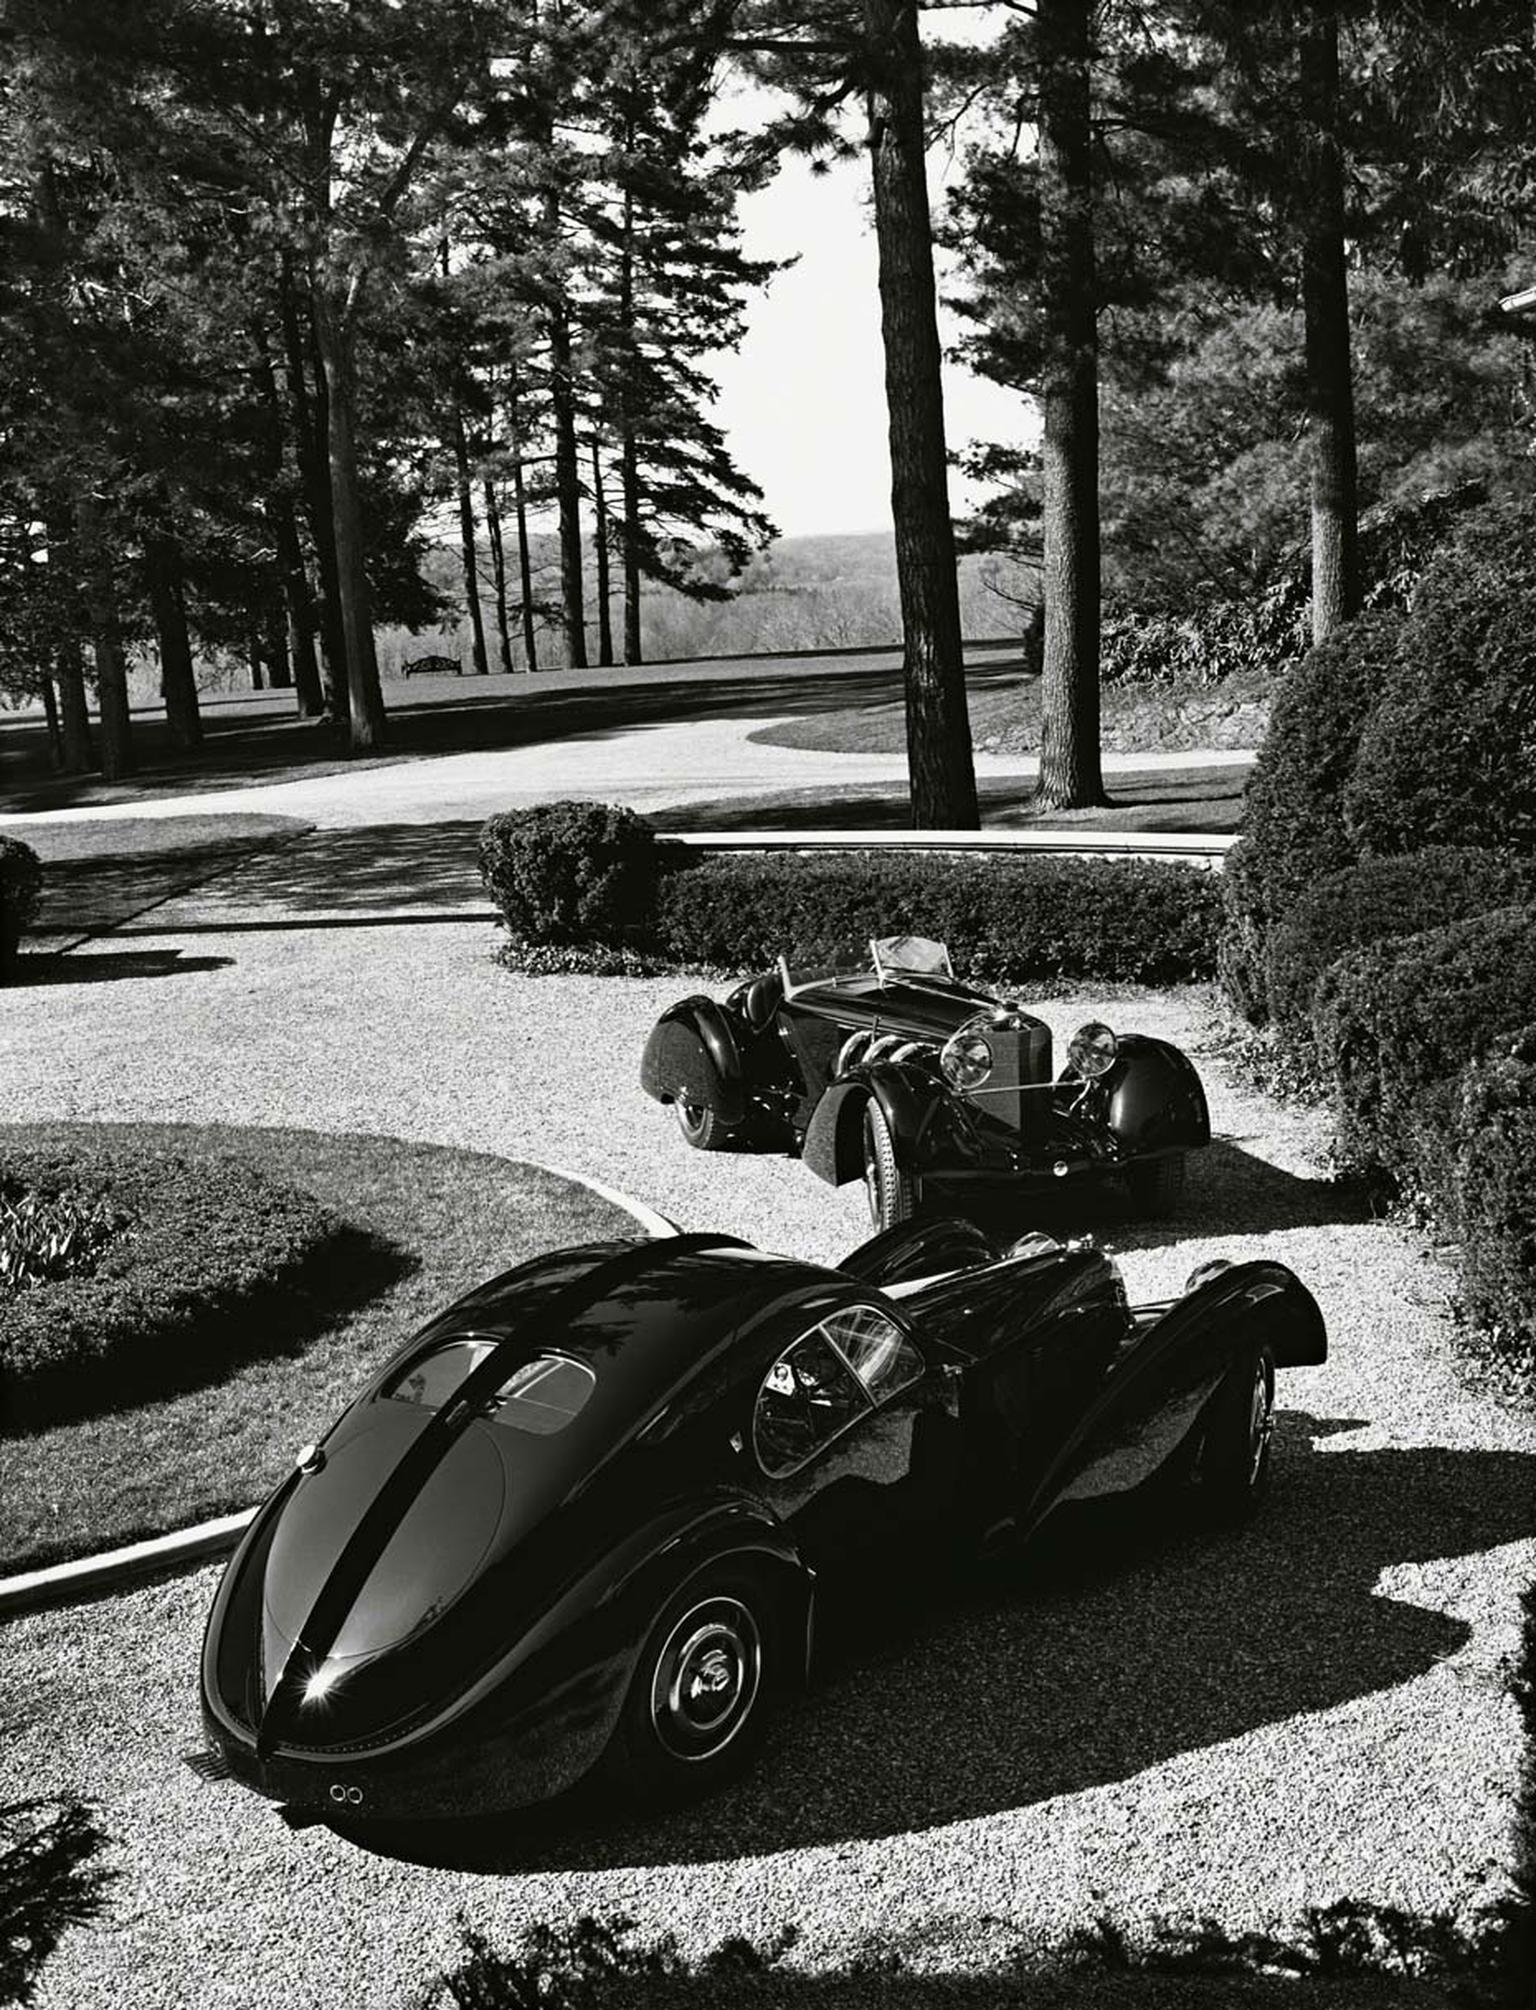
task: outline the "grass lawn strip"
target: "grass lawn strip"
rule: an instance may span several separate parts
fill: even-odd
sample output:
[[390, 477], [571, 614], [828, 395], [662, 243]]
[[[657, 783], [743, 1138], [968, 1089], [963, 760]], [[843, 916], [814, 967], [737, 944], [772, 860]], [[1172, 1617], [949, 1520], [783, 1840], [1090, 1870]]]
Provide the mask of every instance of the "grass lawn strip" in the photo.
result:
[[[407, 1252], [416, 1267], [373, 1301], [341, 1318], [301, 1348], [251, 1363], [209, 1387], [0, 1442], [6, 1480], [0, 1516], [0, 1575], [96, 1552], [247, 1507], [276, 1485], [300, 1445], [318, 1434], [366, 1373], [427, 1318], [468, 1287], [540, 1250], [602, 1236], [637, 1232], [631, 1215], [550, 1173], [484, 1155], [372, 1137], [328, 1136], [297, 1130], [131, 1126], [104, 1134], [182, 1152], [236, 1154], [315, 1196], [352, 1222], [374, 1230]], [[104, 1136], [95, 1126], [5, 1126], [5, 1142], [45, 1147]]]

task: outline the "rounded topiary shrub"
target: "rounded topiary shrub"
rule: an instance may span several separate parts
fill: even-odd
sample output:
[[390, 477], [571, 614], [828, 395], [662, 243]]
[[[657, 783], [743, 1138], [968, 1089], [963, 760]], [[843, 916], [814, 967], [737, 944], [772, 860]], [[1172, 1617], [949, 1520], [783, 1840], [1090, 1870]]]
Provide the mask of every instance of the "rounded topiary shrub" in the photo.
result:
[[1380, 939], [1417, 933], [1536, 896], [1536, 860], [1476, 847], [1434, 846], [1410, 855], [1367, 859], [1323, 878], [1299, 896], [1285, 918], [1272, 930], [1267, 944], [1265, 991], [1269, 1013], [1281, 1028], [1307, 1041], [1310, 1037], [1309, 1017], [1315, 987], [1324, 970], [1351, 950]]
[[1362, 616], [1314, 649], [1279, 683], [1265, 739], [1247, 789], [1241, 828], [1242, 843], [1227, 864], [1221, 971], [1234, 1007], [1253, 1023], [1263, 1023], [1268, 1011], [1264, 958], [1268, 935], [1301, 892], [1321, 876], [1352, 864], [1358, 851], [1344, 823], [1343, 796], [1371, 708], [1395, 666], [1403, 618], [1392, 613]]
[[0, 1421], [22, 1427], [206, 1382], [239, 1360], [272, 1351], [296, 1328], [311, 1301], [331, 1290], [362, 1238], [315, 1199], [265, 1176], [255, 1166], [231, 1158], [194, 1159], [140, 1148], [7, 1152], [0, 1159]]
[[1417, 934], [1380, 940], [1348, 954], [1325, 970], [1313, 993], [1312, 1028], [1318, 1056], [1333, 1086], [1341, 1154], [1363, 1168], [1384, 1169], [1423, 1187], [1420, 1161], [1434, 1161], [1444, 1152], [1454, 1080], [1463, 1067], [1536, 1018], [1536, 907], [1520, 904]]
[[539, 945], [612, 944], [648, 933], [654, 912], [658, 866], [656, 837], [649, 821], [626, 808], [589, 802], [561, 801], [493, 815], [481, 829], [478, 854], [481, 876], [514, 939]]
[[1345, 817], [1358, 848], [1382, 853], [1411, 851], [1432, 843], [1536, 846], [1536, 497], [1486, 506], [1468, 517], [1456, 538], [1428, 568], [1415, 595], [1397, 661], [1365, 732], [1344, 799]]
[[1469, 1348], [1526, 1390], [1536, 1385], [1536, 1023], [1531, 1023], [1498, 1051], [1470, 1065], [1459, 1079], [1447, 1162], [1436, 1188], [1461, 1239], [1460, 1269]]
[[22, 841], [0, 834], [0, 983], [8, 982], [14, 977], [20, 939], [35, 919], [41, 887], [41, 867], [36, 852]]

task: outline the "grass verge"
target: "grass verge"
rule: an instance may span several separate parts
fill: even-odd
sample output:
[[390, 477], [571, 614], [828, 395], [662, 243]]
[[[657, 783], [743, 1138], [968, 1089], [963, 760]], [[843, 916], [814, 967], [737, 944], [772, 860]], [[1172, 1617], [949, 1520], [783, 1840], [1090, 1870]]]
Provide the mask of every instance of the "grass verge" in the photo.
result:
[[5, 1490], [0, 1516], [0, 1575], [62, 1561], [247, 1507], [277, 1484], [298, 1446], [319, 1433], [368, 1372], [424, 1320], [469, 1286], [543, 1249], [636, 1230], [632, 1216], [584, 1188], [534, 1168], [487, 1155], [384, 1138], [227, 1127], [42, 1125], [4, 1126], [5, 1143], [42, 1150], [105, 1140], [240, 1157], [314, 1197], [402, 1252], [405, 1272], [369, 1303], [352, 1307], [283, 1355], [249, 1363], [215, 1385], [0, 1441]]

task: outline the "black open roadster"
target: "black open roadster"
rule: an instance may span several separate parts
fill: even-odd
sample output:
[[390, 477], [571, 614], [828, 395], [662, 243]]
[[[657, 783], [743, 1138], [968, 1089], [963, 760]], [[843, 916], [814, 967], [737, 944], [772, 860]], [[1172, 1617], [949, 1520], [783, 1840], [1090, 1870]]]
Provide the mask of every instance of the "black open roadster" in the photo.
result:
[[868, 962], [804, 968], [781, 956], [776, 969], [749, 978], [720, 1002], [699, 994], [668, 1008], [651, 1031], [642, 1057], [641, 1087], [673, 1109], [685, 1140], [701, 1150], [772, 1145], [800, 1153], [813, 1171], [833, 1185], [863, 1176], [877, 1229], [911, 1217], [926, 1192], [943, 1191], [952, 1206], [962, 1186], [1009, 1184], [1027, 1191], [1079, 1173], [1120, 1173], [1142, 1213], [1169, 1213], [1183, 1190], [1186, 1152], [1210, 1142], [1208, 1110], [1200, 1079], [1187, 1056], [1167, 1041], [1089, 1021], [1069, 1041], [1066, 1068], [1053, 1078], [1051, 1032], [1037, 1016], [955, 978], [946, 946], [917, 936], [873, 940]]
[[1207, 1514], [1241, 1517], [1269, 1480], [1275, 1368], [1325, 1359], [1325, 1329], [1315, 1301], [1289, 1270], [1271, 1261], [1207, 1266], [1176, 1301], [1131, 1309], [1116, 1265], [1098, 1250], [1035, 1236], [999, 1253], [975, 1224], [947, 1219], [888, 1230], [833, 1269], [766, 1254], [721, 1234], [590, 1245], [538, 1257], [462, 1298], [415, 1336], [365, 1387], [258, 1513], [222, 1578], [207, 1627], [200, 1685], [212, 1767], [298, 1809], [356, 1818], [465, 1814], [528, 1804], [557, 1793], [596, 1766], [652, 1798], [707, 1787], [749, 1756], [773, 1696], [808, 1679], [820, 1622], [882, 1562], [903, 1573], [1023, 1539], [1075, 1503], [1185, 1482]]

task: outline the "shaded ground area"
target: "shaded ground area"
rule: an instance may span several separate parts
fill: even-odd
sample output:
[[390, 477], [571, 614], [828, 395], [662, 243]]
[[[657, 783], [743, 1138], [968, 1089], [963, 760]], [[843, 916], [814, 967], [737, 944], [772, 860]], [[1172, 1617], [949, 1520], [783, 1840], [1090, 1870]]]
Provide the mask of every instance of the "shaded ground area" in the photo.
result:
[[[981, 780], [978, 785], [983, 827], [1005, 828], [1030, 826], [1224, 833], [1236, 830], [1248, 773], [1245, 764], [1115, 773], [1109, 784], [1110, 807], [1075, 811], [1040, 810], [1032, 804], [1030, 779]], [[910, 800], [907, 792], [882, 783], [733, 797], [656, 811], [652, 818], [661, 828], [677, 830], [781, 830], [809, 824], [818, 828], [893, 830], [910, 826]]]
[[7, 833], [30, 844], [44, 865], [42, 896], [36, 924], [29, 940], [22, 981], [49, 981], [31, 969], [42, 953], [63, 947], [56, 938], [73, 939], [110, 929], [310, 828], [299, 819], [271, 815], [230, 814], [63, 823], [21, 822], [7, 826]]
[[[268, 783], [450, 753], [493, 751], [678, 720], [809, 713], [895, 699], [901, 690], [900, 651], [873, 655], [750, 659], [511, 677], [416, 679], [387, 686], [390, 747], [385, 755], [363, 760], [345, 755], [341, 731], [328, 720], [302, 721], [292, 716], [292, 693], [267, 694], [207, 707], [204, 745], [188, 755], [171, 749], [163, 716], [156, 711], [134, 715], [137, 773], [117, 784], [50, 774], [46, 736], [41, 720], [0, 724], [0, 805], [14, 814], [260, 782]], [[968, 684], [977, 691], [1019, 683], [1022, 674], [1016, 654], [983, 647], [968, 668]]]
[[371, 1370], [442, 1306], [487, 1276], [546, 1249], [637, 1230], [632, 1216], [574, 1181], [506, 1158], [374, 1136], [335, 1137], [304, 1130], [225, 1126], [33, 1124], [0, 1126], [0, 1150], [125, 1143], [205, 1158], [235, 1159], [316, 1197], [374, 1248], [355, 1281], [334, 1276], [335, 1297], [316, 1299], [288, 1330], [274, 1330], [267, 1353], [226, 1370], [218, 1379], [108, 1412], [0, 1438], [6, 1480], [0, 1526], [0, 1575], [90, 1553], [250, 1506], [284, 1477], [297, 1447], [320, 1434]]

